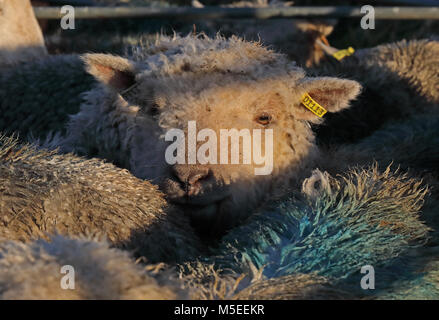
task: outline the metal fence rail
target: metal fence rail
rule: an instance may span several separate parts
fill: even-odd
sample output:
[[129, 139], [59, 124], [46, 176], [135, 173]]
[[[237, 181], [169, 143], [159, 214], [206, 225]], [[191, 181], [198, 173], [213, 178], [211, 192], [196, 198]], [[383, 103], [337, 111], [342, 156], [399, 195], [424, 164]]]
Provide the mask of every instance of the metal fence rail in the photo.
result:
[[92, 0], [47, 0], [43, 1], [51, 5], [64, 5], [83, 6], [94, 6], [97, 4]]
[[369, 0], [369, 4], [373, 5], [376, 3], [380, 4], [401, 5], [422, 6], [438, 6], [439, 4], [439, 0]]
[[[232, 8], [210, 7], [199, 8], [187, 7], [163, 8], [139, 7], [75, 7], [75, 18], [80, 19], [119, 18], [143, 18], [166, 19], [236, 19], [241, 18], [261, 19], [284, 18], [357, 18], [364, 16], [359, 7], [347, 6], [324, 6], [320, 7], [298, 7], [276, 8]], [[416, 20], [439, 19], [439, 7], [375, 7], [375, 19], [399, 19]], [[42, 19], [58, 19], [62, 17], [59, 7], [35, 7], [34, 10], [37, 18]]]

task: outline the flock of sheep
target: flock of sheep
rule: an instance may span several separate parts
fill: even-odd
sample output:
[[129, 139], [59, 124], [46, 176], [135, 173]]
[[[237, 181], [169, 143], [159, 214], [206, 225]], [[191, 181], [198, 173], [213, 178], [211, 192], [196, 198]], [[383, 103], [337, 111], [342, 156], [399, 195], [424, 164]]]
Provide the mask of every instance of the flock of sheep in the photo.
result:
[[[248, 299], [439, 298], [438, 234], [439, 186], [439, 41], [432, 35], [426, 39], [399, 42], [360, 50], [339, 62], [323, 56], [332, 48], [319, 41], [328, 30], [306, 22], [296, 29], [303, 32], [285, 54], [270, 49], [262, 43], [217, 35], [158, 36], [155, 42], [134, 46], [126, 56], [96, 53], [81, 55], [48, 55], [28, 0], [0, 0], [0, 130], [5, 133], [0, 140], [0, 294], [3, 299]], [[163, 134], [172, 127], [187, 131], [187, 122], [195, 120], [199, 129], [209, 128], [218, 133], [221, 128], [271, 128], [274, 134], [272, 174], [255, 177], [254, 165], [168, 164], [164, 158], [167, 145]], [[361, 268], [366, 264], [375, 267], [377, 290], [361, 290]], [[329, 111], [323, 119], [305, 109], [300, 100], [305, 92]], [[68, 264], [75, 268], [75, 291], [60, 288], [61, 267]]]

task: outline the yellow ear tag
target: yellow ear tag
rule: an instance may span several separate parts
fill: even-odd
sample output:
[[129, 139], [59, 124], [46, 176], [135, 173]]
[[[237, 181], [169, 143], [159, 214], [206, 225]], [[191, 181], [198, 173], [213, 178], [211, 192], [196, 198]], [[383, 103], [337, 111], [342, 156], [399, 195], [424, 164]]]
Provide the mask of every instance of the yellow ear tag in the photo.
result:
[[319, 117], [323, 117], [327, 112], [328, 111], [324, 108], [318, 103], [313, 99], [311, 97], [308, 93], [304, 93], [304, 94], [302, 97], [302, 101], [301, 101], [304, 106], [312, 112]]
[[334, 53], [333, 56], [335, 58], [339, 61], [340, 61], [344, 58], [353, 54], [356, 51], [351, 47], [350, 47], [347, 49], [340, 50]]

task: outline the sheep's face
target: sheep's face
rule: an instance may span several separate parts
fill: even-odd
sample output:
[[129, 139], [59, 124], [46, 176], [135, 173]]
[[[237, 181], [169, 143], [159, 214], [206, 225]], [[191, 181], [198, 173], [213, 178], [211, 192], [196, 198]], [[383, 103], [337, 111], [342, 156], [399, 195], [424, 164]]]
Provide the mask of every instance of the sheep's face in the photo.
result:
[[[129, 80], [123, 87], [131, 89], [119, 90], [124, 104], [133, 113], [128, 146], [130, 158], [129, 168], [137, 177], [149, 179], [160, 185], [170, 201], [179, 205], [190, 216], [200, 231], [209, 235], [226, 230], [248, 216], [251, 211], [265, 199], [299, 179], [307, 172], [317, 154], [310, 122], [318, 123], [321, 119], [301, 105], [302, 94], [308, 93], [329, 111], [338, 111], [348, 106], [348, 102], [358, 94], [360, 86], [353, 81], [330, 78], [307, 78], [301, 69], [295, 68], [271, 70], [268, 66], [265, 75], [259, 77], [221, 73], [202, 74], [189, 72], [165, 77], [149, 77], [142, 74], [132, 77], [111, 74], [113, 86]], [[244, 136], [234, 141], [228, 137], [232, 128]]]
[[[218, 80], [211, 86], [205, 84], [211, 83], [207, 77], [197, 85], [204, 83], [205, 89], [194, 92], [172, 90], [172, 93], [161, 91], [161, 84], [157, 89], [153, 107], [159, 109], [154, 112], [166, 140], [166, 134], [177, 127], [183, 134], [182, 147], [183, 161], [172, 163], [178, 159], [163, 159], [169, 165], [160, 183], [170, 200], [182, 206], [202, 229], [210, 230], [214, 227], [227, 228], [248, 215], [249, 209], [253, 208], [271, 192], [278, 176], [282, 174], [285, 182], [303, 166], [302, 160], [314, 152], [312, 143], [313, 137], [307, 124], [291, 116], [280, 91], [276, 91], [274, 83], [262, 83], [255, 81], [233, 83], [233, 78], [218, 87]], [[177, 153], [180, 146], [175, 139], [168, 141], [168, 147]], [[192, 151], [196, 162], [190, 163], [189, 156]], [[234, 146], [237, 140], [237, 155], [234, 160]], [[228, 137], [236, 133], [236, 140]], [[254, 158], [255, 152], [262, 157]], [[141, 147], [141, 153], [146, 151]], [[148, 173], [140, 175], [147, 177]]]

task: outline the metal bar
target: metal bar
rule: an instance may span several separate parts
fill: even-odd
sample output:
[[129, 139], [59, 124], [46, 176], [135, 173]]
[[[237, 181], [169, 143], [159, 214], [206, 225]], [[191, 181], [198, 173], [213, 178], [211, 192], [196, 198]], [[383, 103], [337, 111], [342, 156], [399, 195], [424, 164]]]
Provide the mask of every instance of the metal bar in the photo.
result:
[[[359, 18], [364, 16], [359, 7], [347, 6], [334, 6], [330, 7], [299, 7], [277, 8], [232, 8], [210, 7], [199, 8], [187, 7], [162, 8], [140, 7], [75, 7], [75, 18], [80, 19], [119, 18], [143, 18], [166, 19], [219, 19], [242, 18], [261, 19], [286, 18]], [[439, 19], [439, 7], [375, 7], [375, 19], [401, 19], [416, 20]], [[58, 19], [62, 17], [59, 7], [35, 7], [34, 10], [37, 18], [42, 19]]]
[[439, 6], [439, 0], [374, 0], [370, 1], [369, 0], [369, 4], [373, 5], [374, 3], [383, 4], [402, 5], [421, 6]]
[[82, 6], [94, 6], [96, 5], [93, 0], [43, 0], [47, 3], [55, 5], [63, 5]]

